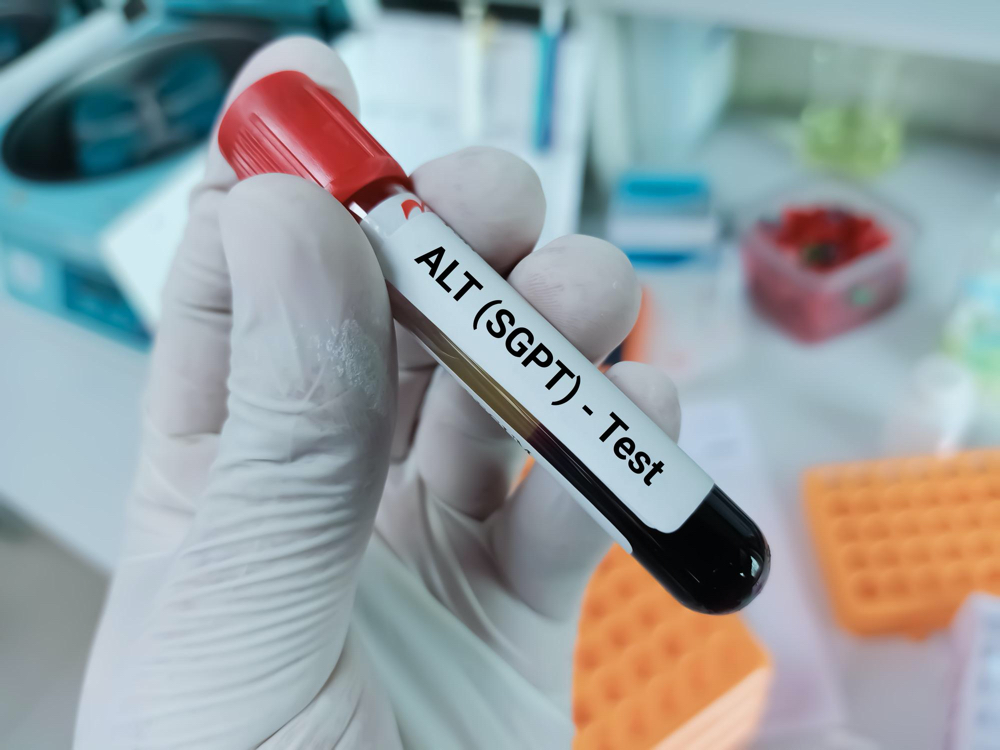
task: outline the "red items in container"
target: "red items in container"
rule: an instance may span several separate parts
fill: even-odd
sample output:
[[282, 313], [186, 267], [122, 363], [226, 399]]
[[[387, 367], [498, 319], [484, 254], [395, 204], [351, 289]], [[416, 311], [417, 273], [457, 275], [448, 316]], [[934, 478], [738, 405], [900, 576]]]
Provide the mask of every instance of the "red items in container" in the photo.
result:
[[742, 237], [742, 254], [751, 296], [759, 310], [798, 339], [809, 342], [819, 341], [863, 324], [892, 306], [902, 296], [907, 266], [903, 249], [912, 241], [913, 227], [894, 210], [849, 185], [829, 180], [800, 186], [776, 195], [753, 213]]
[[883, 249], [891, 240], [891, 235], [876, 219], [866, 215], [856, 214], [847, 209], [821, 206], [793, 206], [783, 210], [780, 222], [776, 226], [764, 225], [761, 230], [770, 235], [778, 249], [798, 258], [801, 265], [823, 273], [839, 268], [865, 255]]

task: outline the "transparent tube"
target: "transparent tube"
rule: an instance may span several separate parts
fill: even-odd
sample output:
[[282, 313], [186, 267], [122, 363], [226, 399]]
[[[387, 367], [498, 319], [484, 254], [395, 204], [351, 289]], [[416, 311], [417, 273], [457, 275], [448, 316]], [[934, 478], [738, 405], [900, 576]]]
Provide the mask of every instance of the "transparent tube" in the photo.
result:
[[239, 178], [274, 172], [297, 175], [321, 186], [355, 215], [374, 249], [386, 279], [393, 313], [543, 467], [551, 471], [596, 522], [633, 554], [680, 602], [695, 610], [720, 614], [741, 608], [761, 590], [769, 570], [769, 549], [757, 526], [669, 438], [418, 197], [401, 167], [335, 96], [298, 71], [278, 71], [257, 81], [237, 96], [219, 125], [219, 148]]
[[[389, 298], [396, 321], [415, 334], [431, 353], [493, 412], [522, 441], [564, 477], [628, 542], [634, 555], [683, 605], [698, 611], [721, 614], [739, 609], [753, 599], [765, 582], [769, 568], [769, 549], [758, 527], [720, 490], [714, 486], [691, 516], [676, 530], [667, 534], [645, 524], [593, 471], [492, 377], [480, 367], [394, 287], [388, 283]], [[399, 194], [412, 192], [412, 186], [397, 178], [375, 181], [344, 203], [360, 222], [383, 201]]]

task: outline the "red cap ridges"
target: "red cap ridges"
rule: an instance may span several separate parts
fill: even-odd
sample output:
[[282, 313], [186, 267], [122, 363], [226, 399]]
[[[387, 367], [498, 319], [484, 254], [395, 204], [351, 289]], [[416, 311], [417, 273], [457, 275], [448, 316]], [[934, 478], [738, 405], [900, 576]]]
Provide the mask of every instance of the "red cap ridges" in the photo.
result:
[[390, 177], [406, 180], [405, 172], [340, 101], [300, 71], [282, 71], [264, 77], [240, 93], [230, 106], [220, 125], [218, 139], [221, 152], [240, 179], [262, 173], [286, 173], [315, 181], [341, 202], [346, 202], [362, 188], [381, 178]]

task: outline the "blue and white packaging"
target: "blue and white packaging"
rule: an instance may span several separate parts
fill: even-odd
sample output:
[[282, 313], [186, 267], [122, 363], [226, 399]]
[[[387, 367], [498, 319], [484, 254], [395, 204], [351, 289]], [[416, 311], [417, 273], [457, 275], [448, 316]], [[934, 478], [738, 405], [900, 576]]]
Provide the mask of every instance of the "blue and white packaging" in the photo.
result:
[[609, 209], [606, 231], [607, 239], [620, 248], [636, 263], [645, 265], [672, 264], [709, 255], [715, 250], [721, 233], [721, 224], [715, 209], [710, 186], [705, 179], [697, 175], [643, 172], [628, 172], [621, 178]]

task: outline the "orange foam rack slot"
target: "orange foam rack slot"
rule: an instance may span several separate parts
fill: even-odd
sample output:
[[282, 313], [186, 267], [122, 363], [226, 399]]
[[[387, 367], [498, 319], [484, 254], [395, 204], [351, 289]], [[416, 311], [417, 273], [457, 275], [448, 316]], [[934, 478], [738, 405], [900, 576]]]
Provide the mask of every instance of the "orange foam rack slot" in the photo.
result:
[[772, 673], [769, 657], [737, 615], [713, 616], [694, 613], [677, 603], [632, 557], [616, 545], [598, 567], [589, 584], [584, 600], [574, 666], [573, 709], [577, 730], [573, 750], [727, 750], [742, 746], [752, 737], [765, 704]]
[[639, 312], [636, 321], [621, 347], [621, 360], [626, 361], [646, 362], [649, 358], [652, 345], [653, 330], [656, 319], [656, 312], [653, 306], [652, 298], [648, 289], [643, 288], [641, 292]]
[[823, 466], [806, 471], [803, 482], [805, 512], [838, 622], [846, 629], [859, 635], [900, 634], [920, 638], [947, 625], [970, 592], [977, 590], [1000, 595], [1000, 450], [975, 450], [944, 458], [926, 457], [895, 459]]

